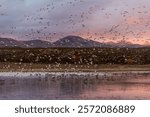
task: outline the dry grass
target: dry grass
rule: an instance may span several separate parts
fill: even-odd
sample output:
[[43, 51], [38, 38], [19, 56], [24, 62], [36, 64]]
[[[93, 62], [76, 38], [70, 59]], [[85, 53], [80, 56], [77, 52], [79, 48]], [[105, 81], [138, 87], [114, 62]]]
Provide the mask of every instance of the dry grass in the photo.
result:
[[4, 49], [0, 49], [0, 71], [150, 71], [150, 48], [97, 48], [48, 48], [44, 49], [40, 48], [33, 48], [2, 48]]
[[150, 64], [150, 48], [45, 48], [47, 49], [33, 48], [28, 49], [26, 48], [2, 48], [4, 49], [0, 49], [0, 62], [12, 62], [17, 63], [15, 62], [30, 63], [35, 63], [58, 64], [71, 64], [82, 65], [87, 64], [85, 65], [104, 64]]

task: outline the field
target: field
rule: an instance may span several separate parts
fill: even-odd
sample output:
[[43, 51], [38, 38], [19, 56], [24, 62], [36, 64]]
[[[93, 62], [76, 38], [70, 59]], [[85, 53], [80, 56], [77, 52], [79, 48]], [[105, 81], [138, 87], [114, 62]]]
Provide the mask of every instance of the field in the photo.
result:
[[28, 49], [24, 48], [4, 48], [0, 49], [0, 70], [3, 71], [56, 71], [65, 71], [63, 70], [70, 71], [95, 71], [104, 71], [125, 70], [123, 71], [130, 70], [146, 70], [150, 71], [150, 48], [119, 48], [32, 48]]
[[49, 49], [35, 48], [28, 49], [22, 48], [2, 48], [4, 49], [0, 49], [0, 62], [4, 62], [21, 63], [31, 63], [58, 64], [73, 64], [82, 65], [109, 64], [135, 64], [137, 65], [150, 64], [150, 48], [125, 48], [47, 48]]

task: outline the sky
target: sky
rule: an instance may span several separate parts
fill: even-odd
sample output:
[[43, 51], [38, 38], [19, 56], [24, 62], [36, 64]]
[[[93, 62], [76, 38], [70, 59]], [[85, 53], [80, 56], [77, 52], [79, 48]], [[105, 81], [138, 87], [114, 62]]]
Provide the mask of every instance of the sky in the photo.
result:
[[127, 41], [139, 44], [150, 45], [150, 0], [0, 0], [0, 37], [6, 37], [15, 39], [20, 40], [33, 40], [38, 39], [45, 40], [53, 42], [59, 39], [69, 35], [73, 35], [80, 36], [86, 39], [90, 39], [95, 40], [101, 42], [110, 42]]

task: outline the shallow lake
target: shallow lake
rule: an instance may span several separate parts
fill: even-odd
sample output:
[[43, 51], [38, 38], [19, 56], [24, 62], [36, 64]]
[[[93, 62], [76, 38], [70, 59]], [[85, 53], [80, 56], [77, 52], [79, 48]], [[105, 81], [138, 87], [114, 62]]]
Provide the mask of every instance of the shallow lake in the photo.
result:
[[0, 73], [0, 99], [5, 99], [18, 100], [34, 100], [38, 99], [39, 100], [65, 99], [93, 99], [91, 100], [100, 99], [150, 99], [150, 72], [133, 72], [99, 73], [6, 73], [2, 72], [4, 73]]

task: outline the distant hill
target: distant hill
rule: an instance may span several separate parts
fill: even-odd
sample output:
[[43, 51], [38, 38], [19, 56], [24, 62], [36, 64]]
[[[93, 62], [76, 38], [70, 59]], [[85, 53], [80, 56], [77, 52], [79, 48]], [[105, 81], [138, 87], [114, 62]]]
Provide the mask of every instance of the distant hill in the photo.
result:
[[54, 46], [53, 45], [53, 44], [47, 41], [37, 40], [33, 40], [29, 41], [22, 41], [25, 45], [26, 47], [31, 48], [35, 48], [37, 47], [42, 48], [46, 48]]
[[0, 46], [1, 48], [6, 47], [26, 47], [26, 45], [20, 41], [15, 40], [8, 38], [0, 38]]
[[126, 48], [138, 48], [145, 47], [145, 46], [137, 44], [134, 44], [130, 42], [124, 41], [126, 40], [122, 40], [116, 43], [112, 42], [109, 42], [106, 44], [111, 45], [113, 46], [111, 47], [115, 47]]
[[78, 36], [69, 36], [65, 37], [55, 42], [54, 43], [55, 47], [108, 47], [109, 45], [101, 43], [95, 41], [89, 40], [84, 39]]
[[138, 48], [142, 47], [149, 48], [150, 46], [145, 46], [137, 44], [133, 44], [129, 42], [123, 41], [121, 41], [117, 43], [112, 42], [106, 43], [101, 43], [96, 41], [84, 39], [84, 38], [77, 36], [68, 36], [66, 37], [65, 37], [53, 43], [47, 41], [39, 40], [22, 41], [18, 41], [13, 39], [7, 38], [0, 38], [0, 48], [8, 47], [9, 48], [13, 47], [30, 48], [41, 48], [58, 47], [99, 47], [106, 48], [104, 47], [111, 48], [109, 47], [113, 48], [120, 47], [120, 48], [124, 47], [131, 48]]
[[0, 48], [13, 47], [28, 48], [46, 48], [54, 46], [53, 45], [53, 44], [47, 41], [37, 40], [23, 41], [18, 41], [13, 39], [5, 38], [0, 38]]

